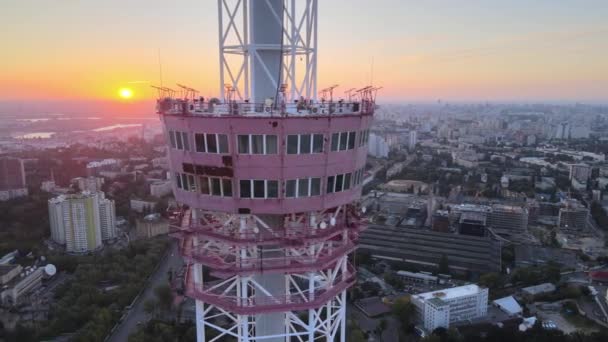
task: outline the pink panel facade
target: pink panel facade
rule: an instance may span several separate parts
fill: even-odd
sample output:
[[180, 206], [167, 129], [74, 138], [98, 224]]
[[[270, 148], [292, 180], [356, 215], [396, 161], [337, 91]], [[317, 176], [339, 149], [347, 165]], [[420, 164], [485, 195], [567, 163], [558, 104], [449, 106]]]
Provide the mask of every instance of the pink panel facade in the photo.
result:
[[[360, 196], [363, 173], [358, 171], [365, 167], [367, 151], [367, 143], [359, 144], [372, 122], [372, 114], [353, 114], [351, 115], [293, 116], [286, 117], [247, 116], [161, 115], [168, 141], [170, 131], [187, 133], [189, 151], [172, 147], [170, 142], [168, 155], [173, 178], [178, 173], [215, 177], [222, 176], [232, 181], [232, 196], [224, 197], [201, 194], [198, 188], [191, 191], [180, 188], [174, 181], [174, 193], [177, 200], [192, 207], [215, 211], [238, 213], [242, 208], [254, 213], [279, 214], [327, 209], [355, 201]], [[273, 135], [277, 137], [277, 154], [238, 154], [238, 135]], [[239, 187], [239, 180], [278, 180], [278, 198], [241, 198]], [[323, 153], [287, 154], [287, 135], [323, 134]], [[286, 198], [285, 181], [304, 178], [321, 178], [320, 195], [307, 197], [293, 198]], [[228, 153], [221, 154], [197, 152], [194, 135], [199, 133], [216, 134], [226, 134], [228, 142]], [[331, 151], [332, 133], [356, 132], [355, 148], [342, 151]], [[349, 189], [326, 194], [328, 176], [351, 174]], [[184, 164], [199, 166], [196, 172], [184, 168]]]

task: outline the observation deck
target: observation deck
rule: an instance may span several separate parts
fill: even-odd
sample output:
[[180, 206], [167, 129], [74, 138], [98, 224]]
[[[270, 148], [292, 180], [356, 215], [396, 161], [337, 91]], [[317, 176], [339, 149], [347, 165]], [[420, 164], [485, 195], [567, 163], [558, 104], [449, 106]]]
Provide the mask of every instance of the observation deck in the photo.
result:
[[296, 102], [276, 104], [271, 102], [265, 103], [257, 103], [230, 101], [227, 103], [219, 103], [216, 101], [207, 101], [203, 98], [193, 98], [189, 99], [167, 97], [157, 100], [156, 109], [157, 113], [163, 115], [204, 116], [233, 116], [256, 117], [316, 116], [337, 115], [373, 115], [375, 107], [374, 100], [348, 101], [321, 101], [317, 102], [302, 100]]
[[373, 120], [374, 102], [370, 100], [355, 102], [308, 102], [284, 104], [276, 108], [271, 104], [256, 104], [231, 102], [219, 104], [197, 100], [165, 98], [158, 101], [158, 111], [163, 122], [169, 147], [170, 168], [175, 178], [174, 193], [177, 200], [193, 208], [222, 212], [264, 214], [277, 214], [321, 210], [347, 204], [359, 198], [362, 186], [362, 179], [366, 161], [369, 130]]

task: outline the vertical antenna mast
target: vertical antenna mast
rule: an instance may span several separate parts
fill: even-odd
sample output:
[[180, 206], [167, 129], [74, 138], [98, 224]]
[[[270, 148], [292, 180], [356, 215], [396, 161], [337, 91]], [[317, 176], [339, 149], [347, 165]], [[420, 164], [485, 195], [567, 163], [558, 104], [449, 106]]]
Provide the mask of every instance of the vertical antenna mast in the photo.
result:
[[221, 98], [225, 97], [224, 91], [226, 83], [231, 85], [237, 99], [263, 103], [266, 99], [276, 97], [277, 89], [281, 89], [283, 84], [287, 85], [286, 100], [295, 100], [301, 97], [308, 99], [316, 99], [317, 87], [317, 20], [318, 0], [218, 0], [219, 28], [219, 41], [220, 87]]
[[158, 54], [159, 72], [159, 76], [160, 86], [162, 89], [163, 85], [163, 81], [162, 68], [161, 55], [160, 48], [158, 48]]

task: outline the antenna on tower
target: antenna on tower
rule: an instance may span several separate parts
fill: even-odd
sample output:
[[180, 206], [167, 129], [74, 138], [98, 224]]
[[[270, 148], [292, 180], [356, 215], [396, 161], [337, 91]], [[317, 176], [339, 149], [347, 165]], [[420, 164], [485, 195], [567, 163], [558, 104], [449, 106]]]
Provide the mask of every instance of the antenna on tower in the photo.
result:
[[179, 84], [175, 84], [182, 89], [183, 97], [185, 99], [189, 99], [193, 100], [196, 98], [199, 91], [195, 89], [178, 83]]
[[333, 100], [333, 90], [339, 86], [338, 83], [327, 88], [321, 90], [320, 92], [322, 101], [325, 101], [327, 97], [328, 94], [329, 96], [329, 101], [332, 102]]
[[352, 100], [352, 96], [353, 96], [352, 94], [354, 90], [355, 92], [356, 88], [351, 88], [346, 91], [345, 92], [346, 97], [348, 100], [348, 102], [351, 102]]
[[162, 89], [163, 85], [163, 81], [162, 68], [161, 55], [160, 48], [158, 48], [158, 54], [159, 72], [159, 76], [160, 86]]
[[373, 86], [374, 80], [374, 58], [372, 55], [371, 59], [370, 72], [370, 85]]

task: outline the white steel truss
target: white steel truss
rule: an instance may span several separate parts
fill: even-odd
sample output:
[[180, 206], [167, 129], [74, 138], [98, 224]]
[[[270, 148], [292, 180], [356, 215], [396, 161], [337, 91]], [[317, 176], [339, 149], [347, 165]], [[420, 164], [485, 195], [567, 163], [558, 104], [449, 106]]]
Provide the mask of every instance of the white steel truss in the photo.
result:
[[[269, 301], [274, 301], [288, 305], [292, 302], [297, 303], [296, 297], [300, 297], [304, 301], [309, 301], [314, 307], [296, 310], [286, 309], [282, 311], [285, 328], [282, 333], [271, 335], [261, 335], [256, 333], [256, 313], [234, 312], [217, 303], [209, 303], [196, 298], [196, 291], [190, 292], [196, 299], [196, 310], [197, 340], [201, 342], [224, 341], [290, 341], [295, 340], [303, 342], [326, 341], [324, 342], [346, 341], [346, 290], [343, 289], [322, 300], [318, 305], [314, 300], [316, 294], [326, 291], [343, 277], [349, 276], [346, 255], [342, 260], [330, 269], [300, 274], [286, 274], [284, 278], [286, 285], [287, 300], [271, 293], [252, 276], [235, 276], [218, 282], [208, 288], [228, 295], [232, 294], [242, 299], [240, 303], [244, 306], [256, 304], [256, 293], [267, 297]], [[192, 264], [193, 280], [203, 282], [201, 265]]]
[[[225, 238], [228, 236], [237, 236], [247, 242], [250, 234], [273, 239], [277, 236], [286, 237], [286, 229], [280, 235], [263, 219], [255, 215], [241, 215], [188, 209], [182, 220], [182, 227], [195, 227], [182, 240], [182, 252], [190, 260], [186, 277], [186, 293], [196, 300], [197, 341], [201, 342], [220, 341], [306, 342], [321, 341], [346, 341], [346, 289], [354, 283], [354, 269], [348, 262], [348, 252], [342, 247], [351, 246], [356, 233], [345, 221], [356, 222], [354, 214], [358, 209], [356, 205], [348, 205], [324, 211], [286, 215], [282, 218], [283, 226], [292, 228], [296, 231], [305, 231], [308, 237], [293, 245], [276, 244], [257, 246], [266, 242], [262, 239], [245, 243]], [[256, 329], [260, 315], [276, 313], [284, 322], [280, 332], [266, 333]], [[275, 261], [272, 257], [264, 257], [265, 252], [278, 256], [277, 261], [293, 260], [311, 267], [300, 271], [294, 265], [279, 262], [279, 268], [260, 271], [247, 269], [248, 265], [273, 265]], [[265, 286], [262, 274], [277, 274], [276, 282], [285, 282], [281, 291]], [[212, 227], [216, 235], [196, 234], [196, 222]], [[199, 263], [189, 250], [200, 251], [203, 260]], [[229, 264], [229, 270], [224, 272], [218, 270], [222, 264]], [[329, 255], [336, 255], [327, 262], [317, 263]], [[211, 272], [204, 276], [203, 269], [207, 269]]]
[[[268, 46], [268, 44], [252, 44], [250, 37], [250, 14], [249, 9], [252, 1], [264, 1], [271, 8], [269, 0], [218, 0], [219, 30], [220, 89], [222, 98], [226, 100], [226, 86], [241, 100], [249, 100], [254, 86], [251, 77], [251, 67], [254, 61], [264, 62], [258, 53], [258, 49], [276, 49], [282, 51], [283, 58], [281, 74], [281, 83], [287, 84], [286, 100], [294, 100], [302, 98], [309, 100], [316, 100], [317, 92], [317, 50], [318, 0], [283, 0], [283, 13], [272, 12], [273, 16], [282, 27], [283, 35], [282, 43], [276, 46]], [[264, 74], [275, 84], [279, 87], [277, 76], [272, 74], [264, 65]]]

